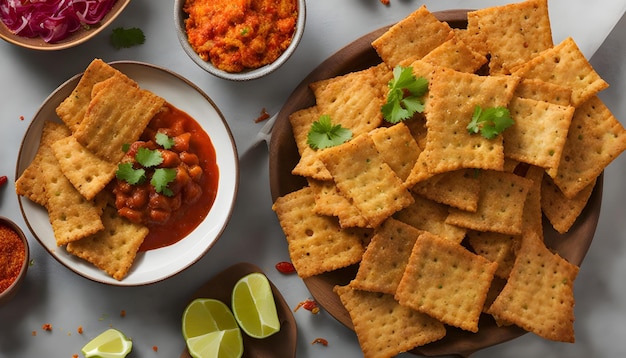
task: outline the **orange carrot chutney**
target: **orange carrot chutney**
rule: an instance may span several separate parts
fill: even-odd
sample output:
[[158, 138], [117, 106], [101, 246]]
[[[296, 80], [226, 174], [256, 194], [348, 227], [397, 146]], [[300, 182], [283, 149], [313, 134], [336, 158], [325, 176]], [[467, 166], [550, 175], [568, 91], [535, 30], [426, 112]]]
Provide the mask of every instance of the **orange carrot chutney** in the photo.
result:
[[184, 10], [189, 16], [185, 21], [188, 40], [193, 49], [206, 61], [210, 61], [216, 67], [227, 72], [235, 73], [257, 68], [273, 62], [285, 51], [291, 42], [295, 29], [298, 11], [296, 0], [187, 0], [184, 6]]

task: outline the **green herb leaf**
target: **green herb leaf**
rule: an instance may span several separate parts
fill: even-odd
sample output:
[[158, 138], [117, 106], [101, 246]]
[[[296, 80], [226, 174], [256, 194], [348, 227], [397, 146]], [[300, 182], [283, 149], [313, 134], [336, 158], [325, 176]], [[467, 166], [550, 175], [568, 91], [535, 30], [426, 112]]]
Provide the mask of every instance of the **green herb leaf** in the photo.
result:
[[116, 176], [119, 180], [123, 180], [127, 182], [132, 185], [138, 184], [144, 181], [146, 177], [145, 176], [145, 170], [142, 168], [138, 169], [134, 169], [132, 163], [120, 163], [116, 172]]
[[156, 193], [161, 193], [167, 196], [172, 196], [173, 192], [166, 186], [171, 182], [175, 180], [177, 172], [176, 169], [168, 168], [157, 168], [154, 172], [150, 182], [154, 186]]
[[114, 48], [119, 49], [123, 48], [127, 48], [145, 43], [145, 36], [142, 30], [138, 28], [126, 28], [118, 27], [113, 29], [110, 37], [110, 41]]
[[381, 110], [385, 119], [389, 122], [394, 124], [410, 118], [416, 113], [421, 113], [424, 109], [423, 97], [426, 93], [428, 89], [428, 81], [423, 77], [416, 78], [411, 67], [396, 66], [393, 71], [394, 78], [388, 83], [389, 91], [387, 95], [387, 102], [382, 106]]
[[469, 133], [474, 134], [480, 133], [484, 138], [492, 139], [514, 124], [514, 120], [511, 118], [509, 110], [505, 107], [500, 106], [498, 107], [490, 107], [483, 110], [480, 105], [476, 105], [471, 122], [468, 124], [467, 129]]
[[352, 133], [349, 129], [344, 128], [340, 125], [333, 125], [330, 116], [326, 115], [321, 115], [319, 120], [312, 123], [307, 138], [307, 142], [312, 149], [323, 149], [341, 144], [352, 138]]
[[137, 151], [135, 158], [139, 164], [140, 164], [144, 167], [151, 167], [159, 165], [163, 162], [163, 158], [161, 154], [158, 150], [152, 150], [144, 147], [140, 147]]
[[155, 136], [155, 140], [157, 144], [161, 145], [164, 149], [170, 149], [175, 144], [174, 139], [163, 133], [159, 132], [157, 132]]

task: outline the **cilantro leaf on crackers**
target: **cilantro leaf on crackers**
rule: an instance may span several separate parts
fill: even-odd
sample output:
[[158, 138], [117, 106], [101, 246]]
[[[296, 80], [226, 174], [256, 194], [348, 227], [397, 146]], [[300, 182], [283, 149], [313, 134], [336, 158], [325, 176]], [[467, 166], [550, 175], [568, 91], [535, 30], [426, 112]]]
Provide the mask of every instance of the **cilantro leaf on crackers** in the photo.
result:
[[381, 110], [385, 119], [391, 123], [396, 123], [411, 118], [414, 114], [423, 112], [424, 108], [424, 102], [421, 97], [428, 91], [428, 81], [423, 77], [417, 78], [413, 73], [412, 67], [408, 67], [396, 66], [393, 70], [393, 74], [394, 78], [388, 82], [389, 91], [387, 97], [387, 102], [382, 106]]
[[480, 106], [476, 105], [471, 121], [467, 127], [468, 131], [473, 134], [481, 133], [482, 136], [488, 139], [493, 139], [507, 128], [513, 125], [514, 121], [511, 117], [509, 110], [505, 107], [500, 106], [496, 107], [489, 107], [484, 109]]
[[338, 124], [334, 125], [329, 115], [321, 115], [319, 120], [312, 123], [307, 137], [307, 141], [310, 147], [314, 149], [321, 149], [330, 147], [344, 143], [352, 137], [352, 133], [349, 129], [345, 128]]

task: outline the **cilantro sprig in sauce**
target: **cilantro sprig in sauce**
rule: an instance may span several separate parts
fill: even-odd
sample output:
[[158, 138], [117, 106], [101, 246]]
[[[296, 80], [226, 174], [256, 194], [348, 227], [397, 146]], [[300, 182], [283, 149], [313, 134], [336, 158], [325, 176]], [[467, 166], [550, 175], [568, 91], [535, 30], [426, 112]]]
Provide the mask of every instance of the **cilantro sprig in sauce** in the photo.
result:
[[424, 111], [424, 104], [423, 97], [426, 93], [428, 89], [428, 81], [423, 77], [416, 77], [413, 73], [412, 67], [408, 67], [396, 66], [393, 70], [393, 74], [394, 78], [388, 83], [389, 91], [387, 97], [387, 102], [382, 106], [381, 110], [386, 121], [394, 124], [410, 118], [416, 113], [420, 113]]
[[[173, 192], [167, 187], [176, 177], [176, 169], [170, 168], [155, 168], [163, 162], [163, 158], [161, 152], [157, 149], [149, 149], [141, 146], [136, 152], [134, 158], [140, 167], [136, 169], [133, 163], [129, 162], [120, 163], [116, 172], [116, 177], [120, 180], [125, 181], [132, 185], [139, 185], [145, 182], [148, 178], [147, 169], [152, 170], [154, 167], [150, 180], [150, 184], [154, 187], [156, 192], [168, 196], [172, 196]], [[161, 133], [157, 133], [156, 138], [156, 142], [165, 149], [171, 148], [174, 144], [174, 140], [166, 135]]]

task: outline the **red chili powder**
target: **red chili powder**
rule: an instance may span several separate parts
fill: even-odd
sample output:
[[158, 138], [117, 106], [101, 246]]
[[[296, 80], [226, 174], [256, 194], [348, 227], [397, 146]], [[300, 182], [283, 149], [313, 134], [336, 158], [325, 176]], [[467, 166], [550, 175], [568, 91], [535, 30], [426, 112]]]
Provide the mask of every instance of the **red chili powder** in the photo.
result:
[[5, 290], [15, 281], [19, 274], [25, 258], [25, 249], [23, 241], [13, 229], [3, 224], [0, 224], [0, 293]]

